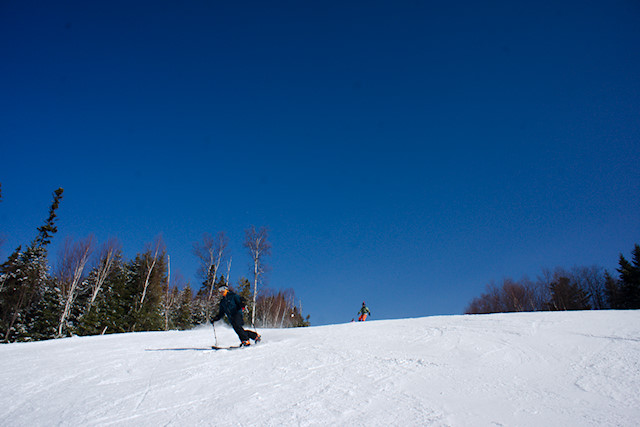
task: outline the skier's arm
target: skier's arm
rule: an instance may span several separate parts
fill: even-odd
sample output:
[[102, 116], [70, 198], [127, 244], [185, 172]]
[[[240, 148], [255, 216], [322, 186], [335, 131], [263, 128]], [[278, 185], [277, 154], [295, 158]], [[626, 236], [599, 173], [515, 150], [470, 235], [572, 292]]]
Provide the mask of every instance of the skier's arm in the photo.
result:
[[235, 296], [234, 294], [234, 300], [235, 306], [238, 311], [242, 312], [245, 305], [244, 300], [243, 298], [236, 294]]

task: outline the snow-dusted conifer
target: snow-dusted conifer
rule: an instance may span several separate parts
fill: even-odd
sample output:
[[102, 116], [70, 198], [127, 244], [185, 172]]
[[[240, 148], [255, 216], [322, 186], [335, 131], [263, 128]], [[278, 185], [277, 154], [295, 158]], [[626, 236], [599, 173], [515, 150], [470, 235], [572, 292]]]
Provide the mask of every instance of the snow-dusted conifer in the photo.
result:
[[[187, 285], [182, 290], [177, 293], [177, 303], [175, 304], [171, 314], [172, 323], [177, 329], [182, 330], [190, 329], [194, 326], [192, 312], [193, 294], [191, 288]], [[179, 290], [175, 287], [174, 288], [174, 292]]]
[[34, 314], [32, 306], [44, 296], [47, 289], [49, 268], [47, 257], [47, 248], [53, 235], [57, 232], [56, 221], [56, 211], [62, 198], [63, 189], [59, 188], [53, 194], [54, 198], [44, 225], [38, 228], [38, 235], [23, 253], [20, 247], [12, 254], [7, 262], [2, 265], [0, 272], [0, 280], [2, 284], [0, 291], [0, 306], [2, 310], [0, 324], [4, 341], [31, 340], [29, 324], [33, 324]]
[[161, 306], [163, 297], [163, 292], [166, 281], [166, 266], [164, 248], [150, 248], [144, 254], [138, 254], [133, 262], [129, 264], [130, 276], [127, 284], [129, 295], [134, 298], [130, 307], [135, 307], [130, 316], [131, 322], [128, 331], [139, 331], [162, 330], [164, 323]]
[[619, 308], [630, 309], [640, 309], [640, 245], [636, 244], [632, 253], [632, 260], [628, 261], [622, 254], [620, 255], [618, 272], [620, 273], [620, 295], [621, 299]]

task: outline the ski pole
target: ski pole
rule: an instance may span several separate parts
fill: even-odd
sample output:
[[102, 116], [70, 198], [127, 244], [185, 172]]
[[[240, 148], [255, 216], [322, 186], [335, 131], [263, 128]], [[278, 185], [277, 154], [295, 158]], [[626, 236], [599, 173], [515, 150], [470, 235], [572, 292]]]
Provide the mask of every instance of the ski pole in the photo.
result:
[[212, 323], [214, 335], [215, 341], [215, 346], [218, 346], [217, 336], [215, 328], [215, 321], [212, 322]]

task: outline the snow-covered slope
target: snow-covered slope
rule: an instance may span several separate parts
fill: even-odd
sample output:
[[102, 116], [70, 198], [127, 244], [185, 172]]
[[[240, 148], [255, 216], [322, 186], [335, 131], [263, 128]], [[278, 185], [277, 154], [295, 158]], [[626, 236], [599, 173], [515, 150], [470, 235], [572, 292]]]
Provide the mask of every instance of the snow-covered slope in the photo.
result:
[[[298, 425], [343, 426], [487, 426], [491, 425], [532, 426], [637, 425], [640, 420], [640, 311], [597, 311], [589, 312], [533, 313], [477, 316], [450, 316], [347, 324], [290, 330], [261, 330], [263, 342], [251, 348], [231, 351], [210, 351], [214, 339], [211, 327], [183, 332], [157, 332], [63, 339], [46, 342], [0, 345], [0, 425], [15, 426], [167, 425], [264, 426]], [[237, 339], [230, 329], [217, 327], [219, 344], [237, 344]]]

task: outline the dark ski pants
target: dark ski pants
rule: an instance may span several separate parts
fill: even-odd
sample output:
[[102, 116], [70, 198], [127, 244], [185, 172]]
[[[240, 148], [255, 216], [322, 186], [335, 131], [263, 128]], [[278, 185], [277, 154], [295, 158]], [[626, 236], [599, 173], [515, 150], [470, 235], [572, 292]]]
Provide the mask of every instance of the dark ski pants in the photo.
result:
[[234, 330], [237, 334], [239, 338], [242, 342], [247, 341], [251, 339], [255, 340], [259, 335], [255, 332], [250, 330], [246, 330], [242, 327], [244, 322], [241, 310], [234, 315], [230, 317], [229, 320]]

